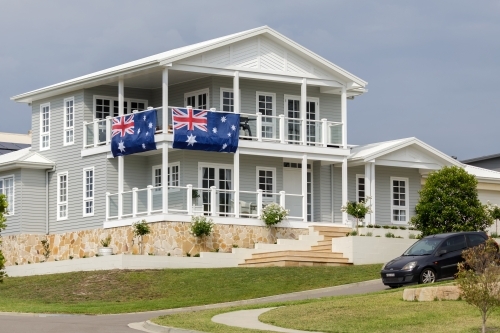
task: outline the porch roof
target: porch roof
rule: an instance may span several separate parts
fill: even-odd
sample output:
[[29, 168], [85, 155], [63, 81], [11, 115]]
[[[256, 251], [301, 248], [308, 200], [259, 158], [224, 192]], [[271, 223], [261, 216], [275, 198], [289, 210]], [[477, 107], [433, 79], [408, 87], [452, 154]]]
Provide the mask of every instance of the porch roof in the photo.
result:
[[0, 171], [6, 171], [14, 169], [22, 168], [39, 169], [50, 169], [54, 167], [55, 163], [36, 152], [32, 152], [30, 148], [26, 148], [20, 150], [5, 154], [0, 156]]

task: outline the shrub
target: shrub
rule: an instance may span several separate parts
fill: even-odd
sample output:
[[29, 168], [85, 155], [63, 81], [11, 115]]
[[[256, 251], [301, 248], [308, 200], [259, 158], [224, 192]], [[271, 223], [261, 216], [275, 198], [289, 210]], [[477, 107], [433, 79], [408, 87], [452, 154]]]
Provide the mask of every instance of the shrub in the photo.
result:
[[271, 227], [279, 223], [288, 216], [289, 213], [290, 212], [278, 204], [276, 203], [270, 203], [263, 208], [262, 211], [260, 218], [266, 225], [267, 227]]
[[6, 228], [6, 224], [5, 223], [6, 219], [4, 215], [7, 211], [8, 204], [6, 198], [5, 194], [0, 194], [0, 283], [4, 282], [3, 281], [3, 278], [7, 276], [4, 270], [5, 268], [5, 261], [6, 261], [2, 252], [1, 249], [2, 240], [1, 235], [1, 231]]
[[213, 223], [211, 219], [209, 220], [204, 216], [195, 216], [192, 218], [191, 231], [191, 232], [195, 237], [202, 238], [211, 234], [213, 229]]
[[409, 234], [409, 239], [416, 239], [416, 235], [412, 233]]
[[410, 224], [420, 230], [424, 236], [441, 233], [463, 231], [471, 231], [484, 230], [493, 223], [493, 219], [488, 211], [487, 206], [482, 204], [478, 198], [477, 187], [477, 182], [476, 177], [468, 173], [462, 168], [454, 166], [452, 167], [445, 167], [438, 171], [430, 173], [425, 184], [419, 192], [420, 196], [419, 200], [415, 208], [416, 215], [411, 219]]
[[102, 247], [108, 248], [111, 243], [111, 239], [112, 239], [111, 235], [108, 235], [108, 236], [100, 241]]
[[368, 227], [366, 228], [374, 228], [374, 225], [370, 224], [366, 226]]
[[409, 227], [408, 230], [415, 230], [417, 229], [413, 227]]
[[402, 230], [407, 230], [407, 228], [403, 226], [400, 226], [399, 229]]
[[358, 235], [358, 232], [354, 230], [349, 233], [350, 236], [354, 236]]
[[396, 226], [391, 226], [391, 229], [395, 230], [400, 229]]
[[196, 253], [198, 254], [193, 255], [193, 257], [200, 257], [200, 253]]
[[374, 228], [381, 228], [381, 225], [374, 225]]
[[374, 235], [373, 234], [372, 232], [367, 232], [366, 236], [370, 237]]
[[390, 229], [391, 226], [388, 225], [384, 225], [383, 228], [386, 229]]
[[148, 234], [151, 232], [149, 226], [145, 220], [143, 220], [135, 223], [131, 226], [133, 227], [133, 232], [135, 236], [140, 238], [140, 242], [139, 247], [141, 255], [143, 250], [143, 248], [142, 250], [143, 244], [143, 236]]
[[[342, 206], [341, 209], [342, 212], [345, 212], [356, 219], [356, 231], [358, 231], [358, 229], [360, 222], [362, 223], [365, 218], [366, 215], [371, 213], [371, 205], [366, 205], [368, 204], [364, 201], [357, 202], [355, 201], [348, 201], [345, 206]], [[367, 196], [366, 200], [370, 200], [372, 198], [368, 197]]]
[[238, 248], [239, 247], [238, 244], [232, 244], [232, 248]]
[[375, 237], [382, 237], [380, 235], [376, 235]]
[[50, 256], [51, 251], [49, 249], [50, 245], [47, 239], [41, 241], [42, 247], [44, 252], [43, 253], [44, 258], [45, 256], [45, 260], [49, 260], [48, 259]]
[[385, 234], [385, 237], [390, 238], [395, 238], [395, 235], [393, 233], [389, 232]]
[[490, 236], [493, 238], [499, 238], [499, 237], [498, 233], [494, 232], [491, 232]]

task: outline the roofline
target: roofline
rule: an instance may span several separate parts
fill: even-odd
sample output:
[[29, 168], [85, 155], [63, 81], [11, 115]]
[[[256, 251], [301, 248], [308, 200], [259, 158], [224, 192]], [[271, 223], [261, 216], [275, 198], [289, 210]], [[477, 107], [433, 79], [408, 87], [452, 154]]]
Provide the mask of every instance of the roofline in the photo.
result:
[[[39, 95], [47, 94], [49, 96], [41, 96], [39, 99], [52, 96], [51, 92], [59, 94], [78, 89], [84, 88], [84, 84], [89, 85], [98, 81], [113, 78], [117, 76], [132, 73], [137, 71], [166, 65], [169, 63], [176, 61], [232, 43], [255, 36], [267, 33], [287, 44], [302, 53], [312, 58], [323, 65], [361, 86], [356, 88], [364, 88], [367, 84], [367, 82], [336, 65], [267, 26], [263, 26], [257, 28], [238, 33], [234, 36], [218, 42], [192, 50], [186, 51], [171, 57], [151, 60], [131, 67], [117, 69], [110, 72], [108, 71], [113, 67], [99, 71], [82, 76], [78, 80], [72, 79], [11, 97], [10, 99], [17, 102], [29, 103], [33, 101], [33, 97]], [[65, 90], [56, 92], [58, 90]]]
[[27, 169], [40, 169], [44, 170], [51, 169], [56, 165], [53, 163], [29, 162], [19, 161], [12, 161], [2, 164], [0, 164], [0, 172], [16, 169], [26, 168]]
[[500, 154], [493, 154], [491, 155], [487, 155], [479, 157], [469, 159], [461, 161], [462, 163], [466, 164], [481, 161], [496, 158], [500, 157]]

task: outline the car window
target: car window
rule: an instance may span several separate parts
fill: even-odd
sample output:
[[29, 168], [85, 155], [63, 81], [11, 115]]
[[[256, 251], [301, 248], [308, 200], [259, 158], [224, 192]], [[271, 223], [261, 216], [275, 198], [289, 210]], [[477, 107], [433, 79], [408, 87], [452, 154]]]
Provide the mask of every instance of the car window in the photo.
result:
[[446, 253], [464, 249], [466, 248], [466, 243], [465, 236], [463, 235], [457, 235], [459, 236], [455, 236], [451, 237], [444, 241], [439, 250], [439, 251], [444, 250], [446, 250]]
[[406, 256], [411, 256], [430, 255], [436, 248], [442, 240], [441, 238], [425, 238], [423, 239], [422, 239], [417, 242], [406, 251], [403, 255]]
[[465, 236], [468, 238], [468, 242], [470, 247], [474, 247], [483, 243], [487, 240], [481, 236], [477, 234], [469, 234]]

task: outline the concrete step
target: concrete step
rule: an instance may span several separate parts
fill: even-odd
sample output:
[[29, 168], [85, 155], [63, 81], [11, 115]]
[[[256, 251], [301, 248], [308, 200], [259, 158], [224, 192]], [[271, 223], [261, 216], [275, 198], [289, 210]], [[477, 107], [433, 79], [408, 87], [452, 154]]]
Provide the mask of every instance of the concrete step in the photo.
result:
[[335, 232], [346, 233], [352, 231], [352, 229], [348, 227], [342, 227], [322, 226], [313, 226], [309, 228], [311, 228], [314, 230], [312, 231], [318, 232], [320, 235], [326, 233], [331, 232]]
[[315, 246], [319, 246], [328, 245], [331, 247], [332, 243], [332, 240], [330, 239], [328, 240], [318, 241], [317, 245]]
[[336, 253], [329, 251], [331, 252], [323, 252], [301, 251], [282, 251], [276, 252], [258, 253], [254, 253], [251, 258], [246, 260], [260, 259], [269, 258], [290, 257], [316, 259], [344, 259], [342, 253]]
[[251, 263], [245, 263], [237, 265], [240, 267], [295, 267], [308, 266], [306, 267], [315, 266], [347, 266], [352, 265], [352, 263], [336, 262], [322, 262], [306, 261], [284, 260], [279, 260], [271, 262]]
[[332, 252], [332, 247], [331, 242], [330, 244], [324, 245], [319, 245], [311, 247], [311, 251], [316, 252]]

